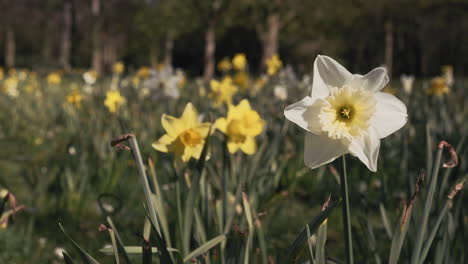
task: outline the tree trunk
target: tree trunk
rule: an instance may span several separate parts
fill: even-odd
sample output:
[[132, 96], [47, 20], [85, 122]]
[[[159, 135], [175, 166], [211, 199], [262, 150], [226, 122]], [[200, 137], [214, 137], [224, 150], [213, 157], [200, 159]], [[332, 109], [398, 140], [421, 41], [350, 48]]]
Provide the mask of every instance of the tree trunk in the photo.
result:
[[280, 24], [280, 17], [278, 13], [273, 13], [268, 16], [267, 21], [267, 28], [265, 32], [261, 33], [262, 37], [263, 51], [261, 63], [261, 68], [265, 70], [265, 64], [266, 60], [270, 58], [274, 55], [278, 53], [278, 48]]
[[171, 33], [168, 33], [166, 38], [165, 45], [164, 64], [166, 66], [172, 66], [172, 54], [174, 43], [174, 39]]
[[47, 66], [51, 66], [52, 65], [51, 60], [52, 56], [53, 44], [53, 40], [54, 36], [53, 29], [54, 21], [50, 19], [52, 16], [52, 14], [48, 14], [48, 18], [45, 22], [44, 28], [45, 27], [44, 31], [41, 55], [43, 61]]
[[387, 73], [390, 79], [391, 79], [392, 75], [393, 53], [393, 27], [392, 22], [389, 21], [385, 23], [385, 35], [386, 33], [385, 40], [385, 64], [387, 69]]
[[15, 66], [16, 45], [15, 38], [15, 33], [12, 26], [11, 25], [7, 25], [6, 31], [5, 42], [5, 65], [7, 68], [11, 68]]
[[93, 30], [93, 48], [92, 63], [92, 67], [98, 74], [102, 74], [103, 70], [102, 56], [101, 35], [100, 11], [100, 0], [92, 0], [92, 7], [93, 25], [94, 29]]
[[215, 30], [215, 22], [213, 18], [208, 24], [207, 30], [205, 34], [205, 48], [204, 63], [205, 61], [204, 70], [204, 80], [207, 81], [211, 80], [213, 77], [215, 69], [215, 51], [216, 47]]
[[61, 46], [60, 63], [63, 68], [68, 71], [71, 69], [70, 59], [71, 43], [71, 38], [72, 16], [72, 5], [70, 1], [66, 1], [64, 4], [63, 9], [63, 26], [62, 31]]

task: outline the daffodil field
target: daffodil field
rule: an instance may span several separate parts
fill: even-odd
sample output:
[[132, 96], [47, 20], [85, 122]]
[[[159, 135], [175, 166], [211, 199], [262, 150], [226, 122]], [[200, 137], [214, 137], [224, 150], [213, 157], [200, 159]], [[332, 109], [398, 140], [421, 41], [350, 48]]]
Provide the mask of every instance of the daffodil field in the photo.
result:
[[128, 69], [120, 62], [114, 65], [112, 75], [98, 75], [95, 71], [51, 72], [35, 72], [24, 69], [1, 69], [0, 75], [0, 263], [318, 263], [466, 263], [468, 242], [466, 192], [463, 186], [467, 176], [466, 143], [468, 110], [465, 92], [468, 86], [464, 78], [454, 78], [451, 67], [443, 67], [440, 77], [416, 80], [411, 75], [389, 81], [385, 68], [368, 69], [369, 73], [351, 74], [335, 60], [321, 55], [316, 58], [313, 74], [298, 75], [276, 55], [267, 61], [264, 72], [258, 75], [249, 72], [249, 62], [245, 54], [233, 54], [217, 63], [220, 75], [207, 82], [167, 66]]

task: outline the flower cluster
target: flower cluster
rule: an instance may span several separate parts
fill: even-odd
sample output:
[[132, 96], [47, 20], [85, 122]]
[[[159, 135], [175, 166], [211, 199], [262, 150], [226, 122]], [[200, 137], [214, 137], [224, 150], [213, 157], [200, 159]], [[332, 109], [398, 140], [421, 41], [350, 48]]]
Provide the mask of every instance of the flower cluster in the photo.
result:
[[228, 112], [226, 117], [222, 117], [215, 121], [214, 124], [199, 121], [198, 112], [191, 103], [187, 104], [180, 118], [164, 114], [161, 118], [161, 122], [162, 126], [166, 132], [162, 137], [152, 144], [153, 148], [161, 152], [171, 152], [175, 154], [175, 161], [177, 165], [188, 162], [191, 158], [199, 159], [207, 136], [210, 132], [210, 128], [213, 127], [211, 130], [217, 129], [226, 135], [228, 149], [230, 153], [234, 153], [240, 150], [246, 154], [251, 155], [255, 153], [257, 148], [255, 137], [261, 134], [265, 126], [265, 122], [256, 111], [252, 110], [248, 101], [244, 99], [237, 105], [230, 105]]

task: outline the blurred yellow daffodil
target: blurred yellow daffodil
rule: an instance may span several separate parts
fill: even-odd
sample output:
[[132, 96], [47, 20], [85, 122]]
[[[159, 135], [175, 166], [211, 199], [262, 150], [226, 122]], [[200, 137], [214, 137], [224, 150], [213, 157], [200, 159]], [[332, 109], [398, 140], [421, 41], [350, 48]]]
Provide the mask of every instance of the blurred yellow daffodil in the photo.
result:
[[180, 162], [186, 163], [192, 158], [199, 159], [205, 143], [205, 139], [209, 134], [211, 123], [201, 123], [198, 118], [198, 113], [194, 106], [189, 102], [185, 107], [181, 117], [177, 118], [169, 115], [163, 114], [161, 118], [161, 122], [163, 127], [166, 132], [162, 137], [152, 144], [153, 148], [161, 152], [174, 152], [176, 159], [176, 164], [180, 164]]
[[245, 54], [241, 53], [237, 53], [232, 60], [232, 64], [235, 69], [239, 71], [244, 71], [246, 68], [247, 64], [247, 60]]
[[150, 68], [145, 66], [141, 67], [140, 67], [136, 74], [137, 77], [141, 79], [145, 79], [149, 78], [150, 74]]
[[233, 96], [238, 90], [237, 86], [234, 85], [231, 78], [230, 77], [226, 77], [220, 82], [216, 80], [211, 80], [210, 84], [211, 90], [208, 97], [214, 100], [214, 105], [215, 107], [219, 107], [224, 103], [228, 104], [228, 105], [232, 104], [232, 98]]
[[0, 68], [0, 80], [3, 80], [4, 76], [4, 70], [1, 66]]
[[104, 102], [105, 106], [108, 108], [111, 113], [115, 113], [121, 105], [125, 103], [126, 99], [122, 96], [121, 95], [119, 91], [112, 90], [114, 91], [108, 91], [106, 95], [106, 98]]
[[244, 71], [240, 71], [236, 73], [234, 77], [234, 83], [239, 87], [241, 92], [245, 92], [248, 87], [250, 83], [250, 79], [248, 73]]
[[19, 81], [19, 79], [14, 75], [7, 78], [3, 81], [2, 89], [5, 93], [11, 97], [15, 98], [18, 97], [19, 93], [18, 87]]
[[231, 70], [232, 66], [230, 61], [228, 57], [225, 57], [219, 62], [217, 66], [218, 70], [222, 72], [226, 72], [230, 70]]
[[256, 111], [252, 110], [248, 101], [244, 99], [236, 106], [230, 105], [228, 111], [226, 118], [220, 118], [215, 122], [215, 127], [225, 134], [227, 137], [227, 146], [230, 153], [236, 153], [239, 149], [250, 156], [255, 153], [257, 149], [257, 145], [255, 139], [263, 130], [265, 122]]
[[443, 77], [436, 77], [431, 80], [430, 87], [428, 91], [428, 93], [433, 95], [440, 96], [449, 92], [449, 88], [447, 84], [446, 79]]
[[58, 72], [55, 72], [48, 74], [46, 79], [49, 84], [56, 85], [60, 84], [62, 80], [61, 77], [61, 76]]
[[79, 108], [80, 107], [81, 107], [82, 96], [77, 88], [73, 88], [69, 95], [67, 97], [67, 101], [68, 103], [73, 105]]
[[275, 54], [270, 58], [266, 60], [267, 72], [269, 76], [276, 74], [278, 70], [282, 67], [282, 62], [277, 54]]
[[125, 66], [123, 62], [119, 61], [119, 62], [114, 63], [112, 70], [113, 70], [113, 73], [119, 75], [123, 73], [125, 69]]

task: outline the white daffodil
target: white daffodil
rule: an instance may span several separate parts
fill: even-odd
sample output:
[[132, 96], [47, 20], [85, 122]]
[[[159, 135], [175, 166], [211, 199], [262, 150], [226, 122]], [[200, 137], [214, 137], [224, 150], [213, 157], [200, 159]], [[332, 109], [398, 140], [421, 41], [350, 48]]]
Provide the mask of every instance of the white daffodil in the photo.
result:
[[407, 94], [411, 94], [413, 87], [414, 79], [415, 79], [413, 75], [407, 75], [403, 74], [402, 76], [401, 74], [400, 80], [402, 84], [404, 90]]
[[370, 170], [375, 172], [377, 168], [377, 161], [380, 144], [380, 139], [386, 137], [404, 126], [407, 120], [407, 113], [406, 106], [394, 96], [380, 91], [389, 81], [385, 68], [380, 67], [371, 71], [366, 75], [352, 74], [334, 60], [326, 56], [319, 55], [314, 62], [314, 70], [312, 92], [311, 96], [306, 97], [300, 101], [287, 107], [284, 112], [287, 118], [307, 131], [305, 141], [305, 148], [304, 159], [307, 166], [315, 168], [332, 161], [343, 154], [350, 153], [360, 159]]
[[288, 94], [285, 86], [281, 85], [276, 85], [274, 88], [274, 96], [280, 100], [284, 101], [287, 100]]

